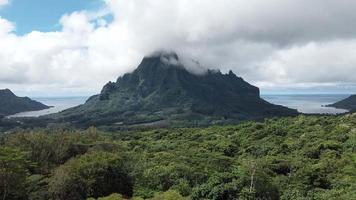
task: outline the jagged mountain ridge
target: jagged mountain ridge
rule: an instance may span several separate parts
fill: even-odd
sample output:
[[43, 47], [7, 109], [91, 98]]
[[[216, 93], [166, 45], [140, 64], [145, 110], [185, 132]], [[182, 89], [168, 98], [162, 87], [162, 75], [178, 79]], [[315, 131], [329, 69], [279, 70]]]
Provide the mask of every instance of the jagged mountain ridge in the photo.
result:
[[208, 70], [203, 74], [195, 74], [188, 71], [179, 61], [177, 54], [173, 53], [161, 53], [156, 55], [145, 57], [137, 69], [118, 78], [116, 82], [110, 82], [104, 86], [100, 94], [90, 97], [85, 104], [65, 111], [60, 114], [60, 118], [74, 120], [74, 123], [103, 125], [108, 124], [128, 124], [150, 123], [159, 121], [171, 124], [189, 123], [198, 124], [206, 124], [253, 119], [275, 116], [283, 116], [296, 115], [297, 111], [284, 107], [271, 104], [260, 98], [259, 89], [251, 85], [230, 71], [228, 74], [222, 74], [220, 71]]
[[13, 92], [8, 89], [2, 89], [4, 90], [0, 90], [0, 116], [3, 116], [15, 114], [20, 112], [31, 111], [35, 111], [49, 108], [49, 107], [39, 102], [29, 99], [31, 98], [25, 97], [20, 97], [16, 96]]

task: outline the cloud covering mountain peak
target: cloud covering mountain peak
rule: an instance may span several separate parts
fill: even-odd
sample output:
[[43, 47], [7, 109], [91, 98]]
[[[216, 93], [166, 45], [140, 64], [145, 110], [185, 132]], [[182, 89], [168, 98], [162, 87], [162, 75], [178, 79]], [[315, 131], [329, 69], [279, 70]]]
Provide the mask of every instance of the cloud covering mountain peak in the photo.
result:
[[[356, 56], [354, 52], [356, 45], [356, 29], [353, 23], [356, 19], [354, 9], [356, 2], [344, 0], [336, 1], [317, 0], [313, 1], [301, 0], [274, 0], [270, 1], [252, 0], [247, 2], [240, 0], [234, 1], [226, 0], [218, 1], [208, 0], [204, 1], [194, 0], [173, 0], [169, 2], [162, 0], [153, 1], [133, 0], [129, 2], [121, 0], [106, 0], [104, 8], [94, 11], [78, 11], [64, 15], [59, 21], [60, 30], [49, 32], [33, 31], [23, 35], [16, 35], [15, 23], [0, 17], [0, 70], [0, 84], [4, 87], [9, 87], [26, 94], [38, 91], [53, 91], [65, 93], [83, 91], [94, 93], [100, 90], [100, 86], [108, 80], [115, 80], [116, 75], [132, 71], [142, 57], [158, 49], [174, 49], [179, 55], [179, 61], [190, 70], [205, 66], [226, 72], [231, 69], [265, 90], [271, 89], [300, 88], [354, 88], [355, 78], [352, 72], [356, 70]], [[107, 20], [108, 15], [112, 16], [112, 20]], [[205, 72], [203, 68], [198, 73]], [[32, 88], [30, 92], [26, 88]]]

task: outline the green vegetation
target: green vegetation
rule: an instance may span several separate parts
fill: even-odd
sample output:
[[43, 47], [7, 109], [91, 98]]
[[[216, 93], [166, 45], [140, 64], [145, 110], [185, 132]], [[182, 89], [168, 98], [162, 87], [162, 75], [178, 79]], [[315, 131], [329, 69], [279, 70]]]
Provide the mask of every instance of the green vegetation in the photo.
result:
[[83, 131], [58, 129], [18, 130], [14, 133], [0, 136], [0, 199], [78, 199], [119, 200], [123, 199], [184, 200], [213, 199], [217, 200], [234, 199], [279, 199], [283, 200], [296, 199], [356, 199], [356, 115], [336, 116], [300, 116], [296, 117], [272, 119], [261, 122], [246, 122], [239, 125], [223, 126], [213, 126], [205, 128], [189, 128], [155, 129], [113, 132], [102, 132], [94, 128]]
[[[159, 54], [144, 58], [139, 66], [132, 72], [119, 77], [116, 82], [109, 82], [103, 88], [100, 94], [90, 97], [85, 104], [66, 110], [48, 117], [60, 122], [68, 122], [80, 128], [92, 126], [108, 126], [119, 129], [137, 125], [161, 127], [171, 127], [204, 126], [215, 124], [230, 124], [253, 119], [261, 119], [265, 117], [286, 116], [294, 116], [298, 114], [297, 110], [291, 109], [281, 106], [272, 104], [260, 98], [259, 88], [251, 85], [236, 75], [231, 71], [227, 74], [223, 74], [219, 71], [209, 70], [205, 73], [199, 75], [191, 73], [180, 64], [178, 56], [174, 53], [163, 52]], [[175, 62], [166, 62], [174, 60]]]

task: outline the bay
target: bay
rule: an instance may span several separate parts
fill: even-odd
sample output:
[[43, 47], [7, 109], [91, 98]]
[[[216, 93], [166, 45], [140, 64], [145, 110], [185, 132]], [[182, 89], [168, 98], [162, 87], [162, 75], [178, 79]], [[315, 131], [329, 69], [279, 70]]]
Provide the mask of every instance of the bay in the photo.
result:
[[290, 108], [297, 109], [299, 112], [307, 114], [338, 114], [347, 112], [347, 110], [342, 109], [338, 109], [330, 107], [325, 107], [325, 106], [336, 102], [346, 98], [350, 95], [348, 94], [268, 94], [264, 95], [261, 95], [262, 98], [271, 103], [285, 106]]
[[[260, 97], [271, 103], [284, 106], [295, 109], [302, 113], [309, 114], [338, 114], [347, 112], [347, 110], [333, 108], [331, 107], [325, 107], [325, 106], [336, 102], [345, 98], [349, 96], [349, 94], [264, 94]], [[77, 106], [83, 104], [89, 98], [82, 96], [80, 97], [31, 97], [35, 100], [45, 104], [52, 107], [48, 109], [37, 111], [22, 112], [14, 115], [8, 116], [9, 118], [20, 117], [37, 117], [45, 115], [59, 112], [69, 108]]]
[[31, 97], [31, 99], [38, 101], [48, 106], [52, 106], [51, 108], [38, 111], [31, 111], [18, 113], [13, 115], [7, 116], [8, 118], [23, 117], [37, 117], [50, 114], [57, 113], [66, 109], [80, 105], [84, 103], [88, 98], [89, 97], [84, 97], [80, 96], [82, 97]]

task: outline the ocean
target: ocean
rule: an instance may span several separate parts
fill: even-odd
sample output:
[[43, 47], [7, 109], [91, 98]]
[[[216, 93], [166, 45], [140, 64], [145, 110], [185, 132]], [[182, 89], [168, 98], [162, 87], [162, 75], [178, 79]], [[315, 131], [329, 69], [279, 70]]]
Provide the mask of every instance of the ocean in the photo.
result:
[[31, 97], [31, 99], [38, 101], [48, 106], [52, 106], [51, 108], [43, 110], [37, 111], [22, 112], [13, 115], [7, 116], [8, 118], [21, 117], [37, 117], [45, 115], [59, 112], [69, 108], [77, 106], [83, 104], [90, 97]]
[[283, 95], [277, 94], [279, 95], [261, 95], [262, 98], [271, 103], [285, 106], [291, 108], [297, 109], [299, 112], [307, 114], [338, 114], [347, 112], [347, 110], [333, 108], [331, 107], [325, 107], [325, 106], [336, 102], [346, 98], [351, 95], [347, 94], [281, 94]]
[[[271, 95], [265, 94], [260, 96], [267, 101], [274, 104], [282, 105], [287, 107], [296, 109], [300, 112], [308, 114], [335, 114], [347, 112], [346, 110], [341, 109], [337, 109], [329, 107], [323, 107], [326, 105], [331, 104], [338, 101], [343, 99], [349, 96], [348, 94], [275, 94]], [[51, 108], [39, 111], [34, 111], [18, 113], [14, 115], [7, 116], [11, 118], [16, 117], [36, 117], [49, 114], [56, 113], [61, 111], [84, 103], [90, 97], [31, 97], [35, 100], [43, 103], [49, 106], [54, 106]]]

